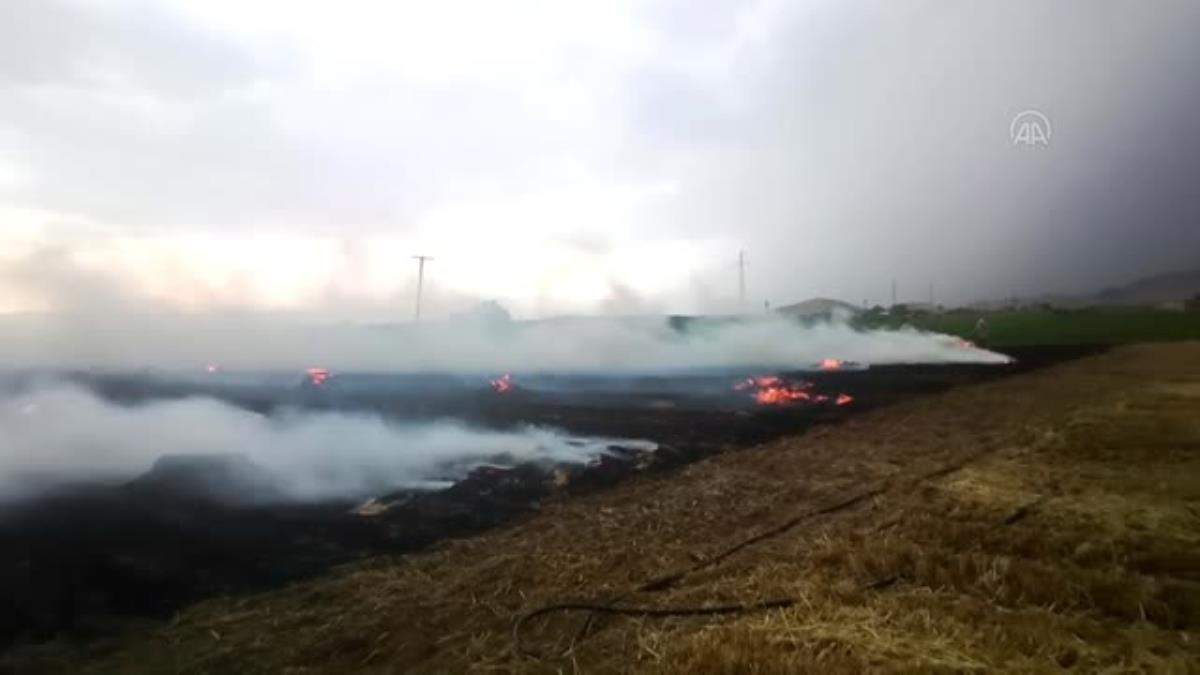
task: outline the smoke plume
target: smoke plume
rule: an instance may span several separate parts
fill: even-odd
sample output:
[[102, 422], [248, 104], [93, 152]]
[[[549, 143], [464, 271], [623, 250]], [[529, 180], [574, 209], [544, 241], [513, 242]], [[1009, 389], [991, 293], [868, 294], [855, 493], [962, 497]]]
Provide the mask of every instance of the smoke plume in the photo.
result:
[[[452, 420], [394, 424], [375, 416], [338, 413], [293, 411], [269, 417], [203, 397], [128, 407], [116, 405], [72, 385], [47, 383], [26, 391], [0, 394], [0, 500], [21, 499], [70, 483], [118, 483], [131, 480], [150, 469], [164, 455], [213, 456], [239, 453], [270, 476], [279, 495], [292, 501], [364, 497], [399, 488], [425, 486], [459, 478], [476, 462], [500, 459], [510, 464], [526, 461], [583, 462], [604, 452], [611, 439], [572, 439], [555, 430], [533, 427], [515, 431], [490, 431], [470, 428]], [[213, 492], [233, 500], [253, 501], [256, 495], [226, 494], [216, 485]]]
[[139, 369], [148, 367], [187, 372], [215, 363], [227, 370], [298, 370], [317, 365], [338, 371], [363, 370], [398, 372], [658, 372], [691, 369], [751, 367], [800, 368], [829, 357], [869, 364], [961, 362], [1004, 363], [1005, 356], [970, 347], [953, 337], [909, 329], [862, 331], [841, 322], [824, 322], [806, 327], [782, 317], [681, 322], [662, 317], [618, 318], [569, 318], [520, 323], [488, 314], [420, 324], [376, 325], [325, 322], [262, 314], [228, 315], [38, 315], [0, 321], [0, 334], [6, 345], [3, 356], [10, 367]]

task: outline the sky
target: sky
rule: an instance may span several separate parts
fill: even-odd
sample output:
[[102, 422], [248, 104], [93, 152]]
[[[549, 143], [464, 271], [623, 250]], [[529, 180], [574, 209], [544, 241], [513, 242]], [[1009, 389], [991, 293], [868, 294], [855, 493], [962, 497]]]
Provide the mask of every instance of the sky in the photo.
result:
[[[416, 254], [428, 255], [424, 312], [442, 317], [494, 298], [517, 316], [754, 311], [818, 296], [885, 304], [895, 279], [900, 300], [958, 303], [1014, 295], [1089, 291], [1154, 273], [1200, 266], [1200, 41], [1200, 4], [1188, 0], [844, 1], [376, 2], [300, 3], [277, 0], [6, 0], [0, 4], [0, 313], [280, 312], [373, 321], [408, 321], [416, 294]], [[1045, 143], [1014, 142], [1014, 118], [1032, 109], [1045, 121]], [[738, 302], [738, 251], [746, 251], [746, 304]]]

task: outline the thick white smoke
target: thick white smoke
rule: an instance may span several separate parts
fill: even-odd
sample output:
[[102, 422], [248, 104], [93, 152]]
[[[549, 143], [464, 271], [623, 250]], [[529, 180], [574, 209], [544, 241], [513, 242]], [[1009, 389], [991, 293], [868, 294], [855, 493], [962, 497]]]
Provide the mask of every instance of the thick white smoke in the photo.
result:
[[647, 372], [676, 370], [743, 367], [802, 368], [830, 358], [869, 364], [904, 363], [1005, 363], [1008, 357], [972, 347], [952, 336], [923, 332], [913, 329], [860, 331], [843, 322], [819, 322], [807, 327], [785, 318], [765, 317], [748, 320], [695, 322], [679, 330], [662, 318], [566, 320], [493, 327], [459, 336], [442, 327], [414, 335], [413, 343], [424, 362], [436, 369], [466, 368], [480, 370]]
[[861, 331], [838, 321], [806, 327], [780, 317], [690, 323], [680, 330], [665, 317], [570, 319], [518, 323], [489, 316], [413, 325], [385, 326], [307, 323], [279, 317], [91, 317], [86, 320], [49, 316], [0, 327], [6, 345], [0, 357], [15, 367], [78, 367], [196, 369], [213, 362], [229, 370], [301, 369], [316, 365], [338, 370], [374, 370], [396, 372], [433, 371], [487, 373], [511, 371], [640, 372], [736, 367], [800, 368], [829, 357], [869, 364], [959, 362], [1004, 363], [1005, 356], [967, 346], [954, 337], [909, 329]]
[[52, 384], [21, 393], [5, 394], [0, 401], [0, 500], [16, 499], [69, 483], [128, 481], [147, 471], [163, 455], [193, 454], [198, 455], [243, 454], [277, 480], [279, 489], [288, 499], [303, 500], [364, 496], [441, 479], [460, 477], [472, 461], [503, 455], [515, 462], [534, 460], [582, 462], [606, 451], [607, 439], [573, 439], [553, 430], [532, 427], [510, 432], [471, 429], [451, 420], [395, 425], [374, 416], [300, 411], [269, 417], [204, 398], [158, 402], [136, 407], [117, 406], [83, 389], [65, 384]]

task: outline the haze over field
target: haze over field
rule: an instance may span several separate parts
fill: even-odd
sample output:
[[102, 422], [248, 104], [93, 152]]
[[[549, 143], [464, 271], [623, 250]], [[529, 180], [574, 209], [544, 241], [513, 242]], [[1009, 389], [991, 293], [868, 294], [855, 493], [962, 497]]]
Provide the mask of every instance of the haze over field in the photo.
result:
[[801, 369], [831, 358], [869, 364], [904, 363], [1005, 363], [1008, 357], [971, 346], [957, 338], [910, 329], [859, 331], [842, 322], [820, 322], [807, 328], [783, 317], [752, 317], [737, 321], [709, 320], [674, 329], [666, 317], [561, 319], [539, 322], [514, 322], [475, 316], [411, 326], [372, 327], [353, 324], [307, 324], [285, 317], [240, 316], [226, 317], [173, 315], [65, 321], [51, 317], [29, 317], [0, 328], [6, 364], [45, 369], [86, 368], [137, 370], [147, 367], [199, 375], [210, 365], [225, 370], [301, 370], [314, 366], [360, 371], [489, 373], [548, 372], [645, 373], [695, 369], [754, 368]]
[[[76, 314], [287, 311], [338, 319], [393, 321], [410, 317], [416, 285], [412, 254], [433, 255], [427, 283], [427, 316], [446, 316], [484, 298], [497, 298], [522, 318], [568, 313], [626, 314], [724, 312], [737, 309], [737, 250], [748, 251], [748, 310], [818, 296], [886, 303], [895, 278], [901, 300], [926, 300], [930, 282], [940, 302], [1095, 289], [1165, 270], [1195, 268], [1200, 247], [1200, 123], [1198, 93], [1200, 5], [1190, 0], [1017, 2], [583, 2], [303, 3], [163, 0], [8, 0], [0, 5], [0, 311]], [[1009, 125], [1025, 109], [1044, 113], [1053, 131], [1044, 147], [1013, 145]]]

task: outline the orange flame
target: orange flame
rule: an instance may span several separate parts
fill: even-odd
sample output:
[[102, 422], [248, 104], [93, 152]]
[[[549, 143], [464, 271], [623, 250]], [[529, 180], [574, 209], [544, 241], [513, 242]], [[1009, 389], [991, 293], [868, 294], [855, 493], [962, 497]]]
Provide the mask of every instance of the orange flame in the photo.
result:
[[760, 376], [747, 378], [734, 384], [733, 389], [737, 391], [752, 391], [756, 402], [760, 405], [771, 405], [780, 406], [798, 403], [802, 403], [818, 405], [832, 403], [838, 406], [846, 406], [853, 402], [853, 397], [843, 393], [834, 398], [828, 395], [815, 392], [813, 383], [804, 381], [789, 381], [777, 376]]
[[835, 370], [839, 370], [843, 368], [845, 362], [839, 359], [831, 358], [826, 358], [821, 361], [819, 365], [820, 369], [826, 371]]
[[494, 391], [499, 394], [504, 394], [509, 392], [515, 387], [511, 374], [507, 373], [496, 379], [490, 380], [490, 384]]
[[734, 389], [740, 391], [752, 389], [759, 389], [775, 387], [779, 387], [783, 385], [782, 378], [775, 376], [761, 376], [757, 377], [750, 377], [735, 384]]
[[307, 369], [306, 373], [310, 382], [315, 386], [321, 386], [327, 383], [331, 376], [329, 369], [315, 367]]
[[801, 389], [795, 389], [784, 386], [771, 386], [759, 390], [755, 395], [756, 402], [762, 405], [782, 405], [799, 401], [808, 401], [812, 400], [812, 396], [807, 392]]

